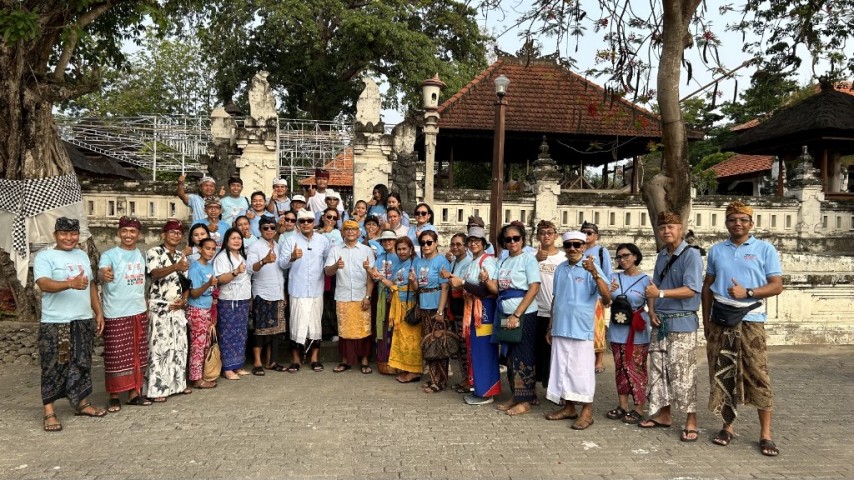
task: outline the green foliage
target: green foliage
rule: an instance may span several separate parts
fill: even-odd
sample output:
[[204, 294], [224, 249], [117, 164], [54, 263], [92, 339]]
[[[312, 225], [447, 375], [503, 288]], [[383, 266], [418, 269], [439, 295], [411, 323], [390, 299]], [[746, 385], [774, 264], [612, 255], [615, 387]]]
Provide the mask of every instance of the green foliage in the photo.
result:
[[206, 55], [216, 73], [218, 95], [224, 102], [232, 99], [258, 69], [270, 72], [269, 80], [282, 99], [282, 108], [287, 116], [327, 119], [354, 112], [356, 98], [363, 87], [360, 78], [364, 76], [381, 77], [386, 83], [385, 108], [420, 105], [420, 83], [437, 73], [449, 85], [448, 92], [453, 93], [485, 66], [485, 37], [481, 34], [475, 21], [476, 11], [460, 2], [449, 0], [385, 0], [363, 1], [323, 0], [221, 0], [208, 5], [204, 13], [193, 19]]
[[740, 102], [726, 102], [721, 107], [721, 112], [733, 122], [739, 124], [755, 119], [765, 118], [786, 103], [792, 94], [798, 90], [798, 83], [792, 79], [793, 74], [789, 72], [778, 73], [780, 72], [758, 71], [752, 75], [750, 87], [740, 94]]
[[465, 188], [472, 189], [487, 190], [491, 188], [491, 176], [483, 172], [491, 172], [492, 167], [491, 163], [481, 163], [481, 164], [465, 162], [454, 162], [453, 166], [454, 170], [454, 180], [455, 188]]
[[21, 8], [16, 9], [2, 8], [0, 11], [0, 34], [4, 43], [9, 44], [14, 44], [21, 40], [26, 41], [34, 40], [41, 30], [38, 23], [39, 17], [37, 13], [24, 10]]

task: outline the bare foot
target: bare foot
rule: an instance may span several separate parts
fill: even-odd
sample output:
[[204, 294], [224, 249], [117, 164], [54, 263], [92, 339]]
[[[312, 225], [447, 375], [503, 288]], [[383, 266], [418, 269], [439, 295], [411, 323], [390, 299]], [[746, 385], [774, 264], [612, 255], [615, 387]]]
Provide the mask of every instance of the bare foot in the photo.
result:
[[522, 415], [529, 412], [531, 408], [530, 402], [521, 402], [506, 411], [506, 415], [513, 416]]

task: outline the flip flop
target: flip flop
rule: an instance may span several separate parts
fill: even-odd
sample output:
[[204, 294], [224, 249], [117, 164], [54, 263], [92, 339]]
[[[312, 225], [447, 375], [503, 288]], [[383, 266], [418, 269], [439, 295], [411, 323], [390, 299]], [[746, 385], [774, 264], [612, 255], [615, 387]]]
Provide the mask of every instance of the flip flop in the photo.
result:
[[734, 436], [732, 432], [722, 429], [712, 440], [712, 442], [718, 445], [723, 446], [728, 446], [731, 442]]
[[581, 419], [577, 420], [571, 427], [572, 429], [577, 430], [584, 430], [588, 428], [594, 424], [594, 419], [590, 416], [589, 421], [585, 421]]
[[408, 380], [401, 380], [401, 377], [397, 376], [396, 379], [397, 382], [402, 384], [413, 383], [419, 382], [421, 380], [421, 376], [415, 376]]
[[[683, 429], [680, 436], [680, 441], [685, 442], [696, 442], [698, 438], [698, 431], [694, 429]], [[692, 434], [695, 436], [692, 438], [688, 437]]]
[[[95, 408], [89, 401], [87, 403], [77, 408], [74, 415], [77, 416], [84, 416], [96, 418], [103, 417], [108, 414], [106, 410]], [[85, 411], [86, 409], [91, 407], [93, 411]]]
[[153, 402], [149, 399], [146, 398], [141, 395], [138, 395], [130, 399], [126, 403], [127, 405], [136, 406], [150, 406]]
[[301, 365], [302, 364], [296, 363], [292, 363], [287, 369], [288, 374], [289, 373], [298, 373], [300, 369]]
[[116, 398], [110, 398], [108, 404], [107, 411], [110, 413], [117, 413], [121, 411], [121, 403], [120, 399]]
[[613, 420], [618, 420], [624, 418], [627, 414], [626, 410], [619, 406], [609, 411], [605, 414], [606, 418]]
[[[55, 413], [50, 413], [52, 414], [45, 415], [43, 421], [43, 427], [45, 432], [60, 432], [63, 428], [62, 424], [58, 422], [58, 419]], [[47, 421], [52, 418], [57, 419], [57, 423], [47, 424]]]
[[314, 372], [320, 372], [324, 371], [324, 365], [320, 362], [311, 362], [310, 366]]
[[372, 368], [368, 365], [361, 365], [360, 369], [362, 374], [369, 374], [373, 373], [373, 372]]
[[265, 374], [264, 368], [261, 366], [256, 366], [252, 368], [252, 375], [259, 376], [264, 376]]
[[760, 452], [766, 456], [775, 457], [779, 455], [779, 450], [776, 445], [774, 441], [770, 439], [761, 439], [759, 443]]
[[352, 366], [348, 364], [342, 363], [341, 363], [333, 369], [334, 374], [335, 373], [340, 373], [351, 370]]
[[154, 403], [165, 403], [167, 402], [167, 398], [165, 397], [156, 397], [151, 399], [151, 401]]
[[[661, 423], [657, 421], [652, 418], [647, 419], [642, 421], [638, 423], [638, 427], [647, 429], [654, 428], [670, 428], [672, 424], [667, 424]], [[648, 422], [653, 424], [651, 425], [644, 425]]]

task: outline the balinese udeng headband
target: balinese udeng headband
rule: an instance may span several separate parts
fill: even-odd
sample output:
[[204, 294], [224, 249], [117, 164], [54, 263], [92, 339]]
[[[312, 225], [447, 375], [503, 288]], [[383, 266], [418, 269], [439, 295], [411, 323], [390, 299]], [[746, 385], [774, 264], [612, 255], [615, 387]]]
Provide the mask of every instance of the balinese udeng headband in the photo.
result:
[[342, 225], [342, 229], [359, 229], [359, 223], [353, 220], [345, 220]]
[[199, 181], [199, 185], [210, 182], [215, 184], [216, 182], [214, 178], [206, 175], [207, 176], [203, 176]]
[[672, 212], [660, 212], [657, 219], [657, 226], [669, 224], [682, 224], [682, 220], [680, 215], [676, 213]]
[[586, 228], [587, 229], [591, 230], [598, 235], [599, 233], [598, 226], [595, 224], [590, 222], [584, 221], [579, 230], [583, 232]]
[[328, 179], [330, 178], [330, 174], [329, 171], [322, 169], [316, 169], [315, 172], [315, 179], [323, 178]]
[[221, 202], [219, 198], [215, 196], [205, 197], [205, 207], [213, 205], [221, 206]]
[[732, 214], [743, 214], [748, 215], [752, 220], [753, 213], [753, 209], [749, 206], [740, 201], [734, 201], [728, 205], [726, 209], [725, 217], [728, 217]]
[[162, 230], [164, 232], [175, 230], [180, 231], [182, 234], [184, 231], [184, 226], [179, 220], [175, 219], [171, 219], [167, 221]]
[[469, 216], [468, 219], [468, 224], [467, 224], [469, 227], [474, 226], [478, 226], [484, 229], [485, 225], [484, 221], [481, 217], [477, 216]]
[[124, 228], [136, 228], [137, 230], [141, 230], [141, 222], [137, 219], [132, 217], [122, 216], [119, 221], [119, 229]]
[[55, 232], [80, 232], [79, 220], [66, 217], [60, 217], [56, 219], [55, 226]]

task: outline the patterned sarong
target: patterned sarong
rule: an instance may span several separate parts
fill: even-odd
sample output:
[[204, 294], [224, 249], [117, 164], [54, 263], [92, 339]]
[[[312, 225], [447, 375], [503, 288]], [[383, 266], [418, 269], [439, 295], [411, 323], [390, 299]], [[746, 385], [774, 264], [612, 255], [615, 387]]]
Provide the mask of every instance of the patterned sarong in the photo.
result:
[[376, 358], [377, 366], [381, 371], [387, 367], [391, 346], [393, 333], [389, 323], [389, 316], [390, 306], [388, 302], [388, 289], [380, 285], [373, 293], [377, 297], [376, 304], [375, 324], [376, 344]]
[[77, 408], [82, 400], [86, 399], [92, 393], [91, 360], [94, 347], [94, 324], [92, 318], [64, 323], [40, 323], [38, 342], [41, 370], [41, 392], [43, 404], [50, 404], [63, 397], [67, 398], [73, 408]]
[[105, 388], [108, 393], [119, 393], [132, 390], [141, 391], [148, 358], [148, 328], [147, 313], [145, 312], [132, 316], [105, 319], [104, 336], [104, 354]]
[[350, 301], [352, 302], [336, 301], [336, 313], [338, 324], [338, 333], [340, 338], [347, 339], [362, 339], [371, 335], [372, 331], [371, 326], [370, 310], [362, 310], [362, 301]]
[[537, 329], [536, 312], [523, 314], [521, 320], [522, 338], [520, 343], [508, 345], [507, 363], [508, 362], [507, 374], [514, 402], [518, 403], [525, 402], [531, 402], [536, 400], [536, 377], [535, 373], [536, 355], [536, 333]]
[[219, 331], [218, 338], [221, 351], [221, 358], [224, 371], [231, 371], [245, 367], [246, 359], [246, 345], [248, 334], [249, 300], [220, 300], [218, 301], [217, 324]]
[[285, 300], [280, 300], [268, 301], [259, 296], [255, 296], [252, 304], [252, 308], [254, 320], [254, 335], [272, 335], [284, 333], [286, 329], [285, 316]]
[[187, 306], [186, 313], [190, 334], [189, 357], [189, 371], [188, 376], [190, 381], [198, 381], [203, 379], [203, 368], [206, 350], [209, 344], [210, 336], [210, 328], [212, 321], [212, 308], [207, 309]]
[[649, 359], [650, 366], [648, 396], [649, 412], [650, 416], [655, 417], [661, 408], [669, 405], [673, 409], [687, 413], [696, 412], [697, 387], [696, 372], [696, 356], [697, 332], [671, 332], [665, 335], [663, 339], [658, 338], [658, 327], [653, 327], [651, 334], [652, 339], [649, 348]]
[[709, 335], [707, 345], [707, 354], [710, 377], [710, 390], [709, 409], [727, 424], [732, 424], [737, 416], [737, 404], [752, 405], [762, 410], [772, 411], [773, 397], [767, 360], [766, 336], [763, 322], [743, 322], [735, 327], [722, 327], [710, 322], [708, 327]]
[[627, 344], [611, 342], [611, 348], [615, 364], [615, 381], [618, 395], [631, 395], [635, 405], [642, 405], [645, 401], [648, 377], [647, 368], [648, 344], [635, 344], [631, 350], [631, 358], [627, 358]]
[[414, 299], [407, 302], [400, 300], [397, 287], [391, 290], [392, 299], [389, 316], [390, 327], [393, 328], [393, 333], [390, 353], [388, 362], [390, 367], [413, 373], [421, 374], [423, 370], [423, 362], [421, 349], [422, 331], [422, 325], [411, 326], [403, 321], [406, 312], [415, 306]]
[[[442, 391], [447, 387], [448, 376], [449, 358], [439, 360], [426, 361], [426, 365], [430, 376], [430, 382], [435, 385]], [[427, 336], [438, 330], [443, 330], [453, 326], [447, 325], [445, 321], [436, 320], [435, 317], [438, 311], [437, 309], [420, 309], [419, 314], [421, 318], [422, 338]]]
[[496, 302], [494, 298], [478, 298], [466, 293], [463, 321], [463, 328], [467, 333], [466, 337], [469, 371], [475, 395], [484, 398], [496, 395], [501, 392], [501, 386], [499, 366], [499, 353], [498, 348], [491, 340], [496, 309]]
[[186, 387], [188, 348], [187, 321], [184, 310], [169, 310], [168, 304], [152, 302], [149, 305], [149, 359], [142, 394], [148, 397], [165, 397], [183, 392]]
[[605, 352], [607, 348], [607, 323], [605, 317], [605, 308], [601, 301], [601, 299], [597, 298], [594, 313], [594, 349], [595, 353]]

